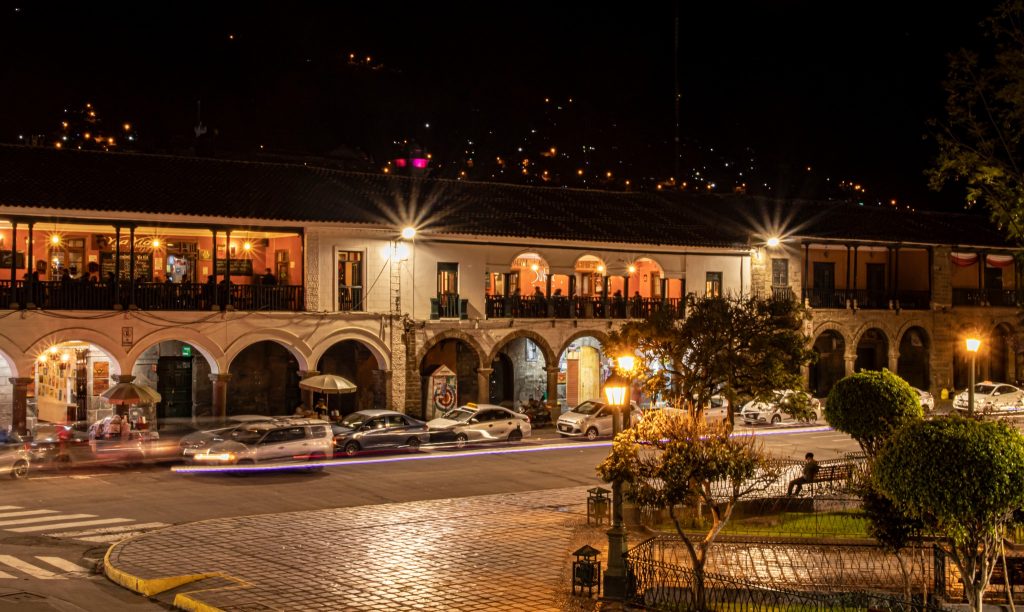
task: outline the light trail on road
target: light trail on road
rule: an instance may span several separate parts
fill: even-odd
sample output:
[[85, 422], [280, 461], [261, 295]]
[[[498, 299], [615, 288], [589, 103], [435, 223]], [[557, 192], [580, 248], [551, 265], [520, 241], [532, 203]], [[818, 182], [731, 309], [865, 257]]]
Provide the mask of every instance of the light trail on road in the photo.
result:
[[[313, 462], [259, 465], [233, 466], [172, 466], [170, 472], [181, 474], [236, 473], [265, 472], [318, 469], [324, 467], [352, 466], [394, 463], [409, 461], [424, 461], [493, 455], [502, 455], [611, 447], [612, 441], [577, 442], [496, 449], [492, 448], [472, 450], [397, 456], [336, 459]], [[741, 437], [777, 435], [799, 433], [815, 433], [833, 431], [827, 426], [792, 429], [780, 429], [761, 432], [750, 431], [734, 432], [733, 436]]]

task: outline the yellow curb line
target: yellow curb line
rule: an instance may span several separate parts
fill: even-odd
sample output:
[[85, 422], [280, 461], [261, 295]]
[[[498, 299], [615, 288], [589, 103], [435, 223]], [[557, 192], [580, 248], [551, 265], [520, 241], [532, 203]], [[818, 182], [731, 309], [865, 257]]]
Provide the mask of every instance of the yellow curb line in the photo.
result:
[[[213, 572], [148, 579], [135, 576], [113, 566], [110, 560], [110, 556], [116, 543], [109, 548], [104, 557], [104, 573], [108, 579], [123, 587], [145, 596], [150, 597], [185, 584], [209, 578], [216, 577], [235, 582], [240, 586], [248, 586], [245, 582], [220, 572]], [[182, 593], [175, 596], [174, 605], [183, 609], [198, 612], [220, 612], [220, 609], [198, 601]], [[203, 592], [199, 590], [192, 593]]]

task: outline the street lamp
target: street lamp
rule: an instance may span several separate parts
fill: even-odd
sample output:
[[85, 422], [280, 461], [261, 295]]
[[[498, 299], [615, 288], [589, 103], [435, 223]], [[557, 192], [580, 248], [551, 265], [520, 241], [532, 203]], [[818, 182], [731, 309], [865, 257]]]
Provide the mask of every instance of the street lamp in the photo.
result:
[[966, 338], [966, 350], [971, 354], [968, 394], [968, 416], [974, 417], [975, 400], [974, 396], [975, 390], [975, 382], [976, 356], [981, 344], [981, 340], [976, 338]]
[[[608, 565], [604, 575], [604, 596], [611, 599], [622, 599], [625, 593], [625, 570], [622, 557], [626, 549], [626, 534], [623, 524], [622, 482], [617, 479], [612, 482], [612, 527], [608, 531]], [[622, 411], [627, 401], [629, 382], [625, 377], [613, 373], [605, 382], [604, 392], [613, 416], [613, 437], [618, 435], [622, 429]]]

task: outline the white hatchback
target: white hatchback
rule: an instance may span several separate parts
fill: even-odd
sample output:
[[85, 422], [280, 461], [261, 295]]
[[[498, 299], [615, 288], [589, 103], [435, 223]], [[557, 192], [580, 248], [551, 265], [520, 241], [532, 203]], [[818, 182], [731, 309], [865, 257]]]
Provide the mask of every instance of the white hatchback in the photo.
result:
[[775, 425], [785, 422], [795, 423], [800, 422], [816, 422], [817, 418], [821, 413], [820, 401], [803, 392], [811, 410], [809, 417], [806, 421], [792, 417], [783, 410], [784, 404], [792, 395], [795, 391], [789, 390], [774, 391], [772, 400], [766, 402], [751, 400], [744, 405], [741, 412], [744, 423], [748, 425], [761, 424], [771, 424]]
[[[559, 417], [556, 427], [560, 435], [564, 437], [575, 437], [584, 436], [591, 441], [599, 437], [613, 435], [612, 412], [604, 403], [587, 400]], [[637, 423], [641, 417], [641, 413], [636, 403], [631, 403], [629, 424], [624, 421], [623, 426], [628, 427], [630, 423]]]

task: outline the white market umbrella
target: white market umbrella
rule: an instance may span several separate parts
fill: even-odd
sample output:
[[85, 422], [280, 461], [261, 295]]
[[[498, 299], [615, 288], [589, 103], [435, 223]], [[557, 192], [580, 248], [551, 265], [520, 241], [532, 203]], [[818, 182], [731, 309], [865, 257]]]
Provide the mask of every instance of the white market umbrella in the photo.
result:
[[103, 392], [100, 396], [110, 404], [121, 405], [155, 404], [161, 401], [161, 395], [150, 387], [130, 382], [136, 377], [123, 375], [118, 377], [120, 382]]
[[343, 377], [331, 374], [322, 374], [299, 381], [300, 388], [325, 394], [344, 394], [355, 393], [357, 389], [356, 385]]

